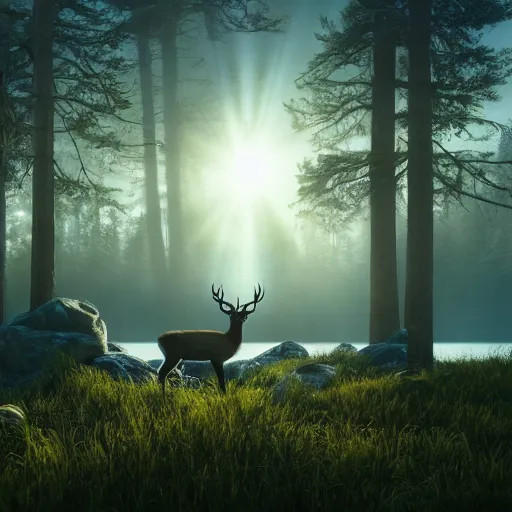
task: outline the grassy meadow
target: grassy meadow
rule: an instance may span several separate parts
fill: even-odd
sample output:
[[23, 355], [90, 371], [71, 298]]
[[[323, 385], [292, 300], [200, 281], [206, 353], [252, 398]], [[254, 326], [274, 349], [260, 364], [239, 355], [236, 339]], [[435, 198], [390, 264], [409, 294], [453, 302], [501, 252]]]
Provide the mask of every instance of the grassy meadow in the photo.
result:
[[284, 405], [273, 404], [271, 386], [306, 359], [289, 360], [258, 371], [242, 386], [229, 382], [227, 396], [220, 395], [215, 385], [200, 390], [168, 389], [167, 402], [164, 406], [158, 384], [137, 385], [113, 381], [107, 374], [90, 367], [71, 366], [24, 391], [0, 391], [0, 404], [15, 403], [26, 412], [28, 426], [14, 432], [0, 431], [0, 512], [69, 510], [97, 512], [126, 511], [241, 511], [431, 511], [456, 510], [508, 511], [512, 509], [512, 356], [500, 354], [484, 360], [463, 360], [440, 363], [433, 373], [404, 378], [374, 370], [359, 356], [341, 353], [307, 358], [307, 362], [335, 363], [338, 375], [330, 388], [317, 393], [294, 384]]

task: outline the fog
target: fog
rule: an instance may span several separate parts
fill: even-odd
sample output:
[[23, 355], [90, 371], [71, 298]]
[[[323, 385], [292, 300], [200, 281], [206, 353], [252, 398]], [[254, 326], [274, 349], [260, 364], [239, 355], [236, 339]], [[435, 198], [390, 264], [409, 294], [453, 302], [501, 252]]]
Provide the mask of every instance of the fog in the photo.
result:
[[[183, 279], [180, 289], [170, 289], [166, 278], [157, 286], [153, 279], [144, 220], [144, 178], [140, 128], [141, 112], [138, 69], [122, 77], [131, 94], [132, 107], [122, 115], [134, 123], [115, 126], [127, 147], [116, 153], [85, 148], [83, 153], [105, 185], [121, 188], [115, 197], [127, 208], [124, 213], [90, 199], [70, 201], [64, 198], [57, 201], [56, 224], [56, 295], [85, 299], [96, 305], [107, 325], [111, 341], [151, 341], [167, 329], [227, 329], [228, 320], [211, 298], [211, 284], [223, 285], [227, 301], [249, 301], [258, 282], [265, 288], [265, 298], [244, 326], [245, 341], [343, 341], [364, 342], [368, 340], [370, 247], [368, 213], [327, 230], [316, 219], [298, 216], [296, 167], [305, 157], [314, 156], [310, 133], [296, 133], [282, 103], [304, 95], [294, 83], [321, 46], [313, 34], [320, 31], [320, 14], [337, 21], [344, 2], [282, 0], [272, 4], [272, 15], [285, 15], [290, 19], [282, 33], [227, 34], [220, 41], [210, 42], [203, 30], [180, 39], [179, 96], [185, 115], [182, 143], [181, 210], [183, 230]], [[435, 234], [434, 340], [439, 341], [511, 341], [509, 318], [512, 305], [512, 211], [493, 207], [470, 199], [436, 214]], [[28, 309], [30, 282], [30, 194], [19, 191], [8, 199], [7, 319]], [[165, 193], [160, 58], [159, 49], [154, 45], [153, 69], [162, 217], [165, 225]], [[406, 236], [405, 206], [399, 201], [397, 216], [397, 242], [400, 301], [403, 309]], [[499, 89], [502, 101], [483, 105], [486, 117], [507, 124], [511, 110], [512, 89], [509, 83]], [[503, 48], [512, 22], [485, 32], [484, 43]], [[77, 162], [66, 141], [56, 138], [55, 152], [72, 168]], [[498, 152], [499, 138], [479, 143], [484, 150]], [[446, 141], [450, 149], [467, 149], [463, 140]], [[121, 51], [131, 58], [137, 58], [133, 44], [126, 44]], [[347, 146], [367, 147], [367, 138], [347, 141]], [[164, 232], [166, 250], [174, 250], [166, 238]]]

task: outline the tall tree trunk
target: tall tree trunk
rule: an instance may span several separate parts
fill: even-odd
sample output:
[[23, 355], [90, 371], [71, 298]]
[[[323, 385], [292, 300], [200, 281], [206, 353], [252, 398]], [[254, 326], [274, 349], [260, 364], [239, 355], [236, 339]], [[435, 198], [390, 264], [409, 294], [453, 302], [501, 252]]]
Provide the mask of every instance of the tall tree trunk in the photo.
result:
[[405, 325], [409, 332], [408, 361], [410, 366], [430, 369], [433, 364], [433, 220], [432, 109], [430, 52], [432, 0], [410, 0], [410, 25], [408, 46], [409, 56], [408, 137], [408, 220], [405, 303]]
[[[6, 303], [5, 298], [6, 248], [6, 173], [7, 169], [6, 154], [6, 148], [0, 146], [0, 324], [3, 324], [5, 320], [5, 307]], [[3, 94], [0, 83], [0, 96]], [[0, 101], [1, 106], [2, 101]]]
[[400, 328], [399, 305], [397, 277], [396, 238], [396, 191], [395, 168], [395, 80], [396, 58], [396, 33], [393, 26], [391, 7], [388, 12], [379, 12], [375, 14], [373, 66], [371, 148], [370, 157], [371, 256], [370, 274], [370, 343], [382, 341]]
[[54, 112], [53, 103], [53, 58], [52, 53], [54, 10], [55, 1], [49, 0], [35, 0], [33, 10], [34, 32], [34, 42], [33, 46], [34, 60], [33, 82], [35, 99], [34, 118], [34, 134], [33, 138], [34, 156], [32, 188], [32, 237], [30, 309], [34, 309], [51, 299], [54, 293], [54, 204], [53, 157], [54, 124], [53, 119]]
[[178, 64], [177, 33], [179, 17], [179, 4], [174, 9], [171, 20], [160, 38], [162, 52], [163, 98], [163, 107], [165, 158], [165, 170], [167, 194], [167, 214], [168, 252], [169, 270], [171, 281], [171, 286], [180, 288], [183, 269], [183, 252], [181, 190], [181, 131], [180, 112], [178, 100]]
[[5, 320], [5, 294], [6, 290], [5, 283], [6, 259], [6, 190], [7, 156], [7, 149], [10, 139], [9, 134], [4, 131], [15, 128], [8, 125], [7, 114], [9, 107], [9, 100], [7, 92], [7, 88], [4, 84], [3, 73], [0, 68], [0, 165], [0, 324], [3, 324]]
[[146, 34], [138, 33], [137, 40], [140, 76], [144, 153], [145, 190], [146, 220], [149, 248], [149, 254], [152, 273], [156, 287], [160, 287], [162, 283], [166, 281], [167, 272], [162, 230], [160, 199], [158, 188], [158, 171], [156, 145], [155, 121], [153, 97], [152, 68], [152, 57], [149, 38]]

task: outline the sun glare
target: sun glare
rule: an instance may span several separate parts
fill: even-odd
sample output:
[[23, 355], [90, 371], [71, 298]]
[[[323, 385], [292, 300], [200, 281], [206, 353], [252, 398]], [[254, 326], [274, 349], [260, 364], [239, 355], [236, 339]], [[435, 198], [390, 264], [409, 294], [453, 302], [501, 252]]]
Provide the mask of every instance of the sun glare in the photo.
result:
[[268, 137], [251, 138], [239, 135], [238, 137], [229, 137], [230, 143], [214, 152], [215, 156], [208, 167], [203, 169], [202, 180], [204, 200], [215, 205], [203, 226], [193, 236], [199, 236], [214, 229], [218, 243], [212, 250], [212, 255], [218, 264], [216, 275], [221, 277], [225, 285], [252, 287], [254, 283], [262, 279], [262, 269], [257, 257], [260, 243], [259, 234], [267, 222], [275, 222], [271, 219], [290, 219], [290, 229], [293, 229], [293, 214], [289, 207], [294, 190], [295, 180], [293, 173], [287, 172], [295, 166], [293, 153], [283, 144], [275, 143]]
[[259, 145], [251, 145], [235, 149], [227, 170], [228, 174], [227, 179], [233, 192], [236, 194], [239, 201], [256, 200], [262, 196], [271, 194], [273, 184], [270, 179], [272, 168], [272, 162], [265, 150], [265, 148]]
[[286, 165], [294, 167], [293, 157], [288, 152], [281, 150], [269, 139], [261, 138], [252, 140], [244, 139], [234, 141], [225, 149], [218, 153], [204, 174], [203, 184], [207, 196], [222, 201], [226, 207], [237, 209], [249, 209], [256, 206], [263, 201], [268, 201], [283, 214], [285, 214], [294, 190], [294, 176], [287, 171]]
[[282, 98], [276, 96], [276, 90], [285, 77], [284, 71], [288, 51], [294, 50], [285, 44], [285, 39], [276, 39], [270, 49], [256, 37], [240, 37], [231, 33], [231, 45], [221, 46], [214, 44], [215, 60], [217, 71], [215, 80], [224, 99], [219, 117], [219, 129], [200, 141], [194, 140], [196, 151], [204, 151], [205, 160], [200, 170], [200, 178], [194, 181], [194, 194], [197, 201], [210, 206], [204, 222], [192, 235], [199, 239], [214, 232], [217, 242], [210, 252], [216, 267], [213, 273], [228, 286], [250, 288], [266, 276], [258, 254], [262, 252], [272, 251], [267, 233], [271, 232], [275, 224], [286, 224], [293, 230], [295, 213], [288, 207], [296, 198], [297, 162], [303, 159], [304, 143], [296, 144], [297, 136], [291, 136], [288, 117], [281, 107]]

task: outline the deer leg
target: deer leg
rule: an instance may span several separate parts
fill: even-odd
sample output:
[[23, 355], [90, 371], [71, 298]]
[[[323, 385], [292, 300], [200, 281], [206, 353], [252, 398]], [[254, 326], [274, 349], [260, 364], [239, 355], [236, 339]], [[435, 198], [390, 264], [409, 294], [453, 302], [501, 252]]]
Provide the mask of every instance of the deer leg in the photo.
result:
[[167, 357], [163, 363], [160, 367], [158, 371], [158, 379], [161, 385], [162, 389], [163, 400], [165, 401], [165, 385], [166, 379], [169, 373], [178, 365], [181, 360], [180, 358], [167, 359]]
[[217, 361], [211, 360], [211, 363], [214, 369], [217, 376], [218, 381], [220, 388], [223, 393], [226, 393], [225, 380], [223, 366], [223, 362], [219, 362]]

